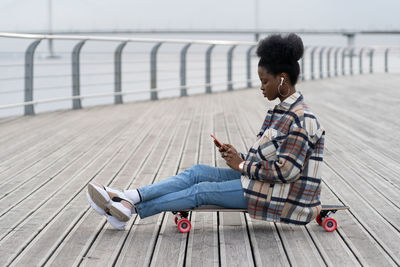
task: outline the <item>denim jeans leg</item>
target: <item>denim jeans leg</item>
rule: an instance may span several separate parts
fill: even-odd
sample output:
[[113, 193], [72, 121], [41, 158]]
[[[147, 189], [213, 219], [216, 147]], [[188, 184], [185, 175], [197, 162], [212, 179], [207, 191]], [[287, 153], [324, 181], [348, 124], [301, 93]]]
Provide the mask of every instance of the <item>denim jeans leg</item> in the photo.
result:
[[164, 211], [177, 211], [191, 209], [204, 205], [215, 205], [232, 209], [246, 209], [247, 205], [244, 198], [242, 185], [240, 179], [233, 180], [220, 182], [201, 182], [183, 190], [167, 194], [151, 200], [138, 203], [136, 206], [139, 216], [143, 218], [157, 214]]
[[241, 173], [229, 168], [218, 168], [201, 164], [197, 164], [191, 168], [184, 171], [175, 176], [166, 179], [156, 183], [139, 188], [138, 189], [141, 195], [142, 201], [148, 201], [155, 198], [171, 193], [183, 190], [184, 189], [189, 188], [195, 184], [202, 182], [216, 182], [227, 181], [236, 179], [240, 179]]

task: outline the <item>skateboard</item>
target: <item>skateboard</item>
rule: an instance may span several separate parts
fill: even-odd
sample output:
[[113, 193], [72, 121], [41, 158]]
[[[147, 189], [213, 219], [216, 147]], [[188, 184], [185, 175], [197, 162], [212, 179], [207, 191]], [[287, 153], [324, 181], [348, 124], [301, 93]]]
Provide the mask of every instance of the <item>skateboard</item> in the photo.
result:
[[[190, 210], [176, 211], [172, 212], [175, 216], [174, 220], [176, 225], [177, 225], [178, 229], [181, 233], [188, 233], [191, 228], [191, 223], [189, 219], [189, 212], [247, 212], [247, 209], [228, 209], [216, 206], [203, 206], [196, 209]], [[346, 210], [351, 209], [347, 206], [335, 205], [322, 205], [322, 209], [316, 218], [316, 222], [321, 226], [328, 232], [332, 232], [337, 229], [338, 224], [336, 220], [329, 215], [336, 213], [339, 210]]]

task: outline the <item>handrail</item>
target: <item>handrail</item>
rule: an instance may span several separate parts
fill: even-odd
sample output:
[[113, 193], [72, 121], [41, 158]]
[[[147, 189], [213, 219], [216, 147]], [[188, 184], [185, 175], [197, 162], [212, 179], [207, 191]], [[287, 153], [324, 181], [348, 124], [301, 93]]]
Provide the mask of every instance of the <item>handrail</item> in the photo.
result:
[[[225, 85], [227, 90], [233, 90], [233, 85], [245, 82], [242, 86], [250, 88], [256, 80], [252, 78], [252, 64], [251, 59], [255, 57], [254, 50], [258, 43], [254, 42], [207, 40], [178, 39], [132, 38], [93, 36], [60, 35], [5, 33], [0, 33], [0, 38], [15, 38], [32, 40], [25, 52], [25, 64], [20, 64], [25, 67], [25, 76], [20, 78], [25, 80], [24, 96], [26, 100], [22, 103], [0, 105], [0, 110], [23, 106], [25, 110], [25, 115], [34, 115], [34, 105], [53, 102], [58, 102], [67, 100], [72, 101], [72, 108], [77, 109], [82, 108], [81, 100], [85, 98], [92, 98], [113, 96], [115, 104], [122, 104], [124, 95], [144, 93], [150, 93], [150, 100], [158, 100], [158, 92], [179, 90], [181, 97], [187, 96], [188, 89], [205, 87], [205, 93], [211, 93], [214, 86]], [[34, 55], [36, 47], [44, 40], [70, 40], [77, 41], [71, 54], [72, 73], [71, 77], [72, 83], [71, 96], [50, 98], [41, 100], [34, 100], [34, 82], [35, 77], [34, 72]], [[384, 48], [384, 71], [389, 73], [389, 55], [393, 53], [395, 46], [367, 46], [360, 49], [358, 54], [354, 52], [356, 47], [338, 47], [306, 46], [304, 52], [304, 56], [301, 61], [301, 80], [305, 80], [307, 70], [311, 79], [338, 76], [339, 51], [341, 62], [341, 75], [354, 74], [353, 57], [359, 57], [359, 72], [362, 73], [362, 63], [363, 51], [369, 51], [369, 73], [373, 72], [374, 57], [376, 57], [377, 51]], [[81, 94], [80, 85], [81, 76], [85, 75], [80, 72], [80, 55], [82, 47], [85, 43], [90, 42], [107, 41], [114, 42], [118, 44], [114, 52], [114, 61], [110, 61], [114, 66], [114, 81], [109, 85], [114, 84], [114, 90], [106, 93]], [[150, 54], [150, 69], [148, 73], [150, 78], [150, 87], [145, 90], [122, 90], [122, 62], [123, 50], [127, 43], [146, 43], [153, 44]], [[180, 49], [180, 58], [170, 58], [169, 60], [179, 63], [178, 70], [165, 70], [169, 73], [177, 72], [179, 86], [159, 88], [157, 82], [165, 79], [157, 79], [157, 73], [163, 69], [157, 69], [157, 55], [159, 48], [167, 44], [184, 44]], [[188, 85], [186, 81], [187, 69], [186, 59], [188, 51], [195, 44], [207, 46], [204, 56], [206, 66], [195, 71], [204, 70], [205, 76], [205, 83], [194, 85]], [[212, 78], [222, 77], [222, 75], [212, 75], [212, 70], [223, 69], [215, 66], [212, 59], [220, 54], [212, 54], [216, 46], [229, 46], [226, 55], [226, 67], [225, 82], [211, 82]], [[233, 81], [233, 59], [236, 52], [238, 46], [245, 46], [245, 63], [239, 65], [247, 79], [243, 81]], [[331, 55], [334, 59], [334, 73], [331, 73]], [[318, 50], [319, 60], [314, 59]], [[349, 69], [347, 70], [346, 63], [348, 57]], [[322, 65], [326, 65], [326, 75]], [[319, 61], [319, 69], [315, 66]], [[309, 65], [305, 64], [306, 57]], [[214, 68], [210, 68], [213, 62]]]
[[37, 34], [22, 34], [8, 33], [0, 32], [0, 37], [15, 38], [29, 39], [58, 40], [76, 40], [107, 41], [130, 42], [153, 43], [159, 43], [157, 42], [168, 43], [183, 44], [187, 43], [196, 44], [203, 44], [226, 45], [256, 45], [257, 42], [231, 41], [209, 40], [182, 39], [178, 39], [142, 38], [130, 38], [112, 37], [108, 37], [73, 35], [59, 35]]
[[[63, 97], [47, 99], [19, 103], [4, 105], [0, 105], [0, 109], [5, 109], [12, 108], [29, 105], [35, 105], [39, 104], [57, 102], [69, 100], [80, 100], [89, 98], [93, 98], [109, 96], [120, 96], [134, 94], [147, 93], [148, 89], [143, 90], [128, 90], [123, 92], [105, 93], [101, 93], [85, 95], [76, 96], [68, 97]], [[220, 83], [215, 83], [211, 84], [207, 83], [201, 84], [180, 86], [174, 87], [158, 88], [158, 91], [164, 91], [179, 90], [185, 87], [186, 89], [195, 88], [200, 88], [211, 85], [215, 86], [222, 85], [228, 85], [233, 83], [231, 82], [222, 82]], [[257, 80], [241, 80], [236, 83], [252, 82], [259, 81]]]

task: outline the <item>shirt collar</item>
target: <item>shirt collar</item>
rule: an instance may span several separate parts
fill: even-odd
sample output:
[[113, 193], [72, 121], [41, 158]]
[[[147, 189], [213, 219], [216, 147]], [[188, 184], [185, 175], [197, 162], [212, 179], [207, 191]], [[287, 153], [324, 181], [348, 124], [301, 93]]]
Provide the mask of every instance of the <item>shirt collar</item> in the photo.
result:
[[297, 91], [288, 97], [283, 101], [277, 105], [276, 106], [277, 109], [284, 110], [289, 110], [294, 103], [298, 101], [298, 99], [302, 97], [302, 94], [299, 92]]

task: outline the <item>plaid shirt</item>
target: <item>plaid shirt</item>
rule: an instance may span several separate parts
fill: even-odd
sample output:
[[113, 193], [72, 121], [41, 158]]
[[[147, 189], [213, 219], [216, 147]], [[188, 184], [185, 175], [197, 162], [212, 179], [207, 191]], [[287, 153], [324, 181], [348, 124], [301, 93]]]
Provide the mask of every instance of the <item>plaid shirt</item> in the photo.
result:
[[249, 215], [255, 219], [303, 225], [314, 219], [321, 210], [320, 195], [321, 188], [320, 167], [323, 161], [324, 137], [325, 133], [318, 121], [303, 101], [303, 96], [297, 91], [279, 104], [275, 106], [273, 110], [269, 110], [256, 141], [249, 151], [247, 155], [240, 153], [244, 163], [241, 179]]

